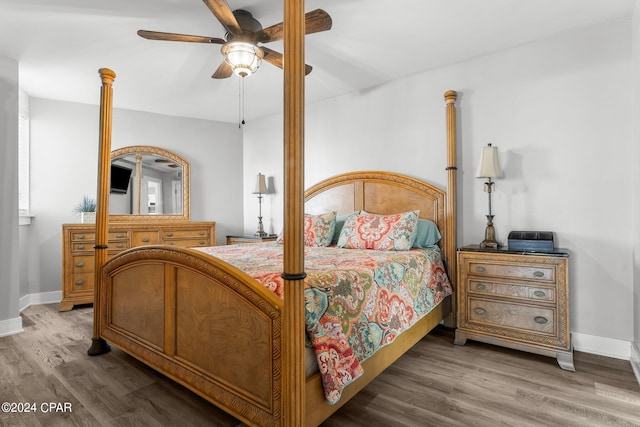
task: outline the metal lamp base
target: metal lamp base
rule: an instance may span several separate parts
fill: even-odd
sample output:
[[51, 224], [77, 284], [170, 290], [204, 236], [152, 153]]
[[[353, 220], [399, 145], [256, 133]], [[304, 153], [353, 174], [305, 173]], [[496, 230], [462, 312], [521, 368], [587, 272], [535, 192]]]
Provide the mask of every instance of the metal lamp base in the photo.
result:
[[493, 215], [486, 215], [487, 219], [487, 225], [485, 231], [485, 237], [484, 241], [480, 243], [480, 248], [498, 249], [500, 245], [495, 238], [495, 230], [492, 221], [494, 217]]
[[258, 230], [255, 234], [255, 236], [263, 237], [267, 235], [267, 234], [264, 230], [262, 219], [261, 215], [259, 218], [258, 216], [259, 221], [258, 226]]

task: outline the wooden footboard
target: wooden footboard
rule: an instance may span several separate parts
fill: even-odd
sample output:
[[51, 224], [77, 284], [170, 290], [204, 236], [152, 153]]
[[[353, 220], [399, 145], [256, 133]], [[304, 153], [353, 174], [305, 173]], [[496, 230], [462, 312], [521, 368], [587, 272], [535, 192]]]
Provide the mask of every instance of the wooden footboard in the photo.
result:
[[102, 307], [100, 336], [247, 423], [265, 426], [278, 424], [281, 416], [281, 317], [283, 301], [248, 275], [224, 262], [193, 250], [163, 246], [131, 250], [105, 264], [99, 291]]
[[[282, 300], [248, 275], [221, 260], [194, 250], [167, 246], [148, 246], [128, 250], [104, 265], [99, 292], [102, 307], [100, 333], [103, 338], [250, 425], [269, 426], [282, 425], [282, 371], [281, 326]], [[431, 330], [451, 311], [450, 296], [423, 319], [396, 339], [392, 345], [384, 347], [363, 363], [365, 374], [344, 390], [342, 398], [337, 404], [329, 405], [324, 397], [320, 376], [316, 374], [306, 380], [305, 425], [316, 426], [328, 417]]]

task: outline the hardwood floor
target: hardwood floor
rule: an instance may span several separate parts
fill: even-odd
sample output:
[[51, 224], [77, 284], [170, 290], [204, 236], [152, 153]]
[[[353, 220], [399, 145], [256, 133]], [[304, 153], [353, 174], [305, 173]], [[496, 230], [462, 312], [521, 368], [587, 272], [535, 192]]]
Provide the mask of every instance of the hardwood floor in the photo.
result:
[[[424, 339], [322, 425], [326, 427], [380, 426], [640, 426], [640, 389], [629, 362], [577, 352], [575, 356], [576, 373], [561, 370], [554, 359], [469, 341], [465, 346], [454, 346], [452, 331], [439, 329]], [[86, 354], [91, 338], [93, 312], [91, 307], [80, 307], [68, 312], [58, 312], [58, 304], [30, 306], [22, 314], [25, 331], [21, 334], [0, 338], [0, 402], [35, 403], [36, 413], [0, 413], [0, 426], [238, 426], [242, 424], [199, 397], [130, 357], [116, 348], [102, 356], [90, 357]]]

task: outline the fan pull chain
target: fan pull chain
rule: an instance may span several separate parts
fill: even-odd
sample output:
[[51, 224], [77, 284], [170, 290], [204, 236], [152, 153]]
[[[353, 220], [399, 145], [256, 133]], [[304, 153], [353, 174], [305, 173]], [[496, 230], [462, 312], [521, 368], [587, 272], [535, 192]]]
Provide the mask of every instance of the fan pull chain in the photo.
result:
[[239, 108], [239, 128], [240, 128], [245, 124], [244, 115], [244, 77], [239, 78], [239, 104], [238, 102]]

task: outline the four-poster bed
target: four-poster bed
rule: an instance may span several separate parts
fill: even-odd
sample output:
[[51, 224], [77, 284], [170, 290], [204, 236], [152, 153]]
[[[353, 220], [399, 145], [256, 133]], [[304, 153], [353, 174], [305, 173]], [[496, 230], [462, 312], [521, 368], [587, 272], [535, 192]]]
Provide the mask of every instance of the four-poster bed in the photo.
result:
[[[304, 2], [285, 0], [285, 80], [284, 171], [285, 213], [282, 278], [286, 296], [281, 298], [244, 272], [227, 262], [194, 249], [150, 246], [127, 250], [106, 263], [106, 238], [108, 227], [107, 200], [109, 189], [108, 171], [111, 130], [111, 88], [115, 75], [112, 70], [102, 69], [98, 203], [96, 231], [96, 282], [93, 342], [88, 354], [95, 355], [108, 351], [107, 340], [250, 425], [318, 425], [442, 321], [451, 321], [455, 312], [453, 296], [447, 296], [412, 326], [362, 362], [363, 374], [344, 389], [338, 403], [330, 404], [325, 400], [320, 374], [305, 375], [305, 298], [304, 211], [348, 213], [360, 211], [382, 214], [416, 211], [422, 219], [433, 221], [442, 235], [440, 251], [452, 284], [455, 280], [456, 238], [455, 202], [456, 198], [455, 91], [446, 92], [448, 191], [400, 174], [374, 171], [354, 172], [333, 177], [304, 191], [303, 171]], [[201, 335], [202, 325], [215, 331], [208, 335]]]

